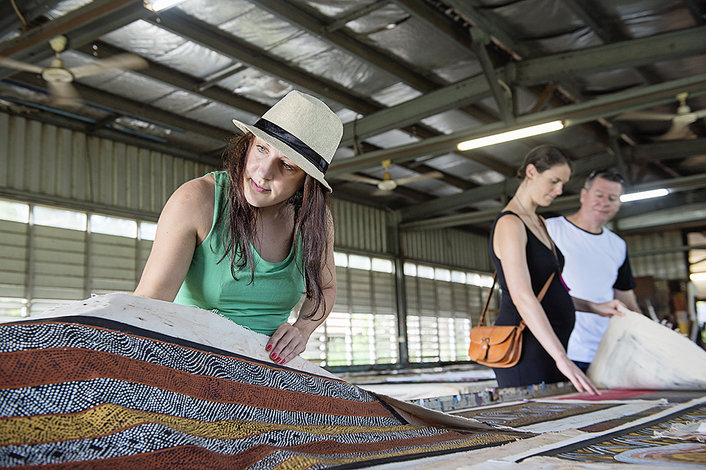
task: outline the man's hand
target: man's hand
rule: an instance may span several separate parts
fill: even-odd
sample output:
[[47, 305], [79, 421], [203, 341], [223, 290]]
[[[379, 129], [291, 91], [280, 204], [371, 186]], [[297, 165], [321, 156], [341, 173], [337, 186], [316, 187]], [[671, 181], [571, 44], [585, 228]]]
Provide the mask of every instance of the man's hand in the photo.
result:
[[623, 316], [624, 314], [620, 309], [628, 309], [623, 302], [617, 299], [612, 300], [607, 302], [597, 303], [591, 302], [592, 312], [604, 317], [610, 317], [614, 315]]

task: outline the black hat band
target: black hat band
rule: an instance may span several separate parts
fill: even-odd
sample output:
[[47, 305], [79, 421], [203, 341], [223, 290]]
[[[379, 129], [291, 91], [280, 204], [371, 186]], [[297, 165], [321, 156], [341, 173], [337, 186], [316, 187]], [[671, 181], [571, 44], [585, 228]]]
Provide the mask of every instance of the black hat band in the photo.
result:
[[325, 173], [329, 165], [327, 161], [314, 150], [297, 137], [275, 124], [265, 119], [261, 118], [253, 126], [286, 144], [305, 158], [317, 168], [320, 172]]

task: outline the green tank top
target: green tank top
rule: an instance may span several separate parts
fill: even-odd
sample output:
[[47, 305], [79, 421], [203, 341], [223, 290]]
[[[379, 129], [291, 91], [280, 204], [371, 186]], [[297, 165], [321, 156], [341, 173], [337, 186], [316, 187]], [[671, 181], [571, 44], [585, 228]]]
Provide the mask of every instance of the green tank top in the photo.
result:
[[219, 263], [225, 251], [223, 225], [228, 218], [218, 216], [227, 205], [227, 197], [229, 178], [225, 171], [211, 173], [215, 176], [215, 200], [212, 227], [206, 239], [196, 248], [186, 277], [174, 301], [179, 304], [194, 306], [214, 311], [242, 326], [269, 336], [275, 332], [278, 327], [287, 321], [291, 311], [300, 299], [305, 290], [305, 281], [303, 271], [301, 238], [297, 237], [296, 261], [293, 246], [286, 259], [281, 262], [273, 263], [263, 260], [251, 244], [255, 263], [254, 283], [250, 283], [251, 273], [249, 268], [236, 272], [237, 282], [232, 275], [229, 255]]

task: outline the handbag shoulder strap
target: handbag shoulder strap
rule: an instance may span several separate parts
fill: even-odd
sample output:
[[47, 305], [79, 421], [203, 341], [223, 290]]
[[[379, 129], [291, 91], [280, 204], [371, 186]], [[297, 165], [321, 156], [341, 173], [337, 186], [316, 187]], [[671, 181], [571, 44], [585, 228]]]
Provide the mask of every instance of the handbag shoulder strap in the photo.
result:
[[495, 272], [494, 275], [493, 279], [493, 283], [487, 296], [479, 321], [479, 325], [482, 325], [484, 321], [485, 315], [487, 310], [496, 284], [497, 278], [497, 272]]
[[[484, 321], [487, 309], [489, 305], [497, 279], [497, 272], [494, 273], [493, 283], [485, 302], [479, 321], [479, 325], [482, 325]], [[539, 216], [540, 220], [542, 223], [542, 227], [547, 235], [551, 245], [551, 249], [557, 261], [557, 271], [559, 266], [559, 261], [554, 242], [548, 232], [544, 218]], [[538, 302], [541, 302], [553, 279], [556, 273], [555, 270], [549, 277], [538, 294], [537, 295]], [[523, 324], [524, 320], [520, 323]]]
[[[494, 289], [497, 279], [497, 272], [494, 273], [493, 283], [491, 287], [485, 302], [481, 315], [479, 319], [479, 326], [482, 326], [484, 321], [485, 317]], [[539, 302], [541, 302], [547, 291], [557, 271], [554, 271], [549, 277], [538, 294], [537, 293], [537, 298]], [[523, 319], [520, 323], [524, 323]]]

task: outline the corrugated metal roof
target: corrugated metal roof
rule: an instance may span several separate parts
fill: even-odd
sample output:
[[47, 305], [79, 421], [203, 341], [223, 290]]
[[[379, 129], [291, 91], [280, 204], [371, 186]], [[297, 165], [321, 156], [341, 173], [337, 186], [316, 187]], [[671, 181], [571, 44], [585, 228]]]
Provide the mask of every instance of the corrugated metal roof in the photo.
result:
[[[524, 154], [534, 145], [552, 143], [568, 149], [577, 161], [576, 179], [567, 188], [568, 198], [577, 193], [581, 177], [597, 166], [611, 165], [626, 170], [633, 185], [661, 180], [667, 186], [706, 172], [706, 123], [702, 114], [680, 135], [666, 134], [679, 105], [676, 94], [688, 91], [686, 115], [706, 109], [706, 22], [703, 2], [675, 0], [599, 0], [588, 3], [577, 0], [292, 0], [190, 0], [158, 13], [149, 12], [139, 0], [22, 1], [19, 16], [7, 2], [0, 5], [0, 56], [48, 68], [53, 55], [47, 40], [61, 33], [68, 38], [68, 48], [61, 55], [67, 68], [128, 51], [148, 60], [148, 68], [132, 71], [114, 70], [73, 81], [83, 102], [65, 109], [46, 93], [46, 84], [36, 72], [0, 68], [0, 109], [29, 118], [77, 120], [88, 130], [99, 126], [117, 134], [128, 133], [137, 146], [162, 141], [211, 163], [234, 130], [231, 118], [251, 122], [292, 88], [311, 93], [325, 100], [346, 124], [343, 144], [329, 171], [335, 197], [400, 212], [403, 223], [462, 213], [451, 225], [484, 230], [491, 220], [484, 215], [499, 207], [513, 187], [511, 179]], [[465, 152], [455, 151], [455, 140], [541, 120], [548, 116], [569, 119], [570, 127], [557, 133]], [[384, 159], [391, 159], [390, 176], [400, 178], [441, 171], [443, 176], [412, 182], [382, 196], [370, 180], [382, 178]], [[664, 209], [706, 200], [703, 186], [675, 192]], [[650, 202], [624, 212], [627, 217], [656, 209]], [[642, 112], [629, 119], [615, 119], [626, 110]], [[560, 210], [571, 209], [569, 199]]]

